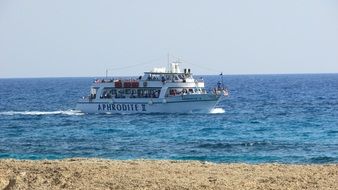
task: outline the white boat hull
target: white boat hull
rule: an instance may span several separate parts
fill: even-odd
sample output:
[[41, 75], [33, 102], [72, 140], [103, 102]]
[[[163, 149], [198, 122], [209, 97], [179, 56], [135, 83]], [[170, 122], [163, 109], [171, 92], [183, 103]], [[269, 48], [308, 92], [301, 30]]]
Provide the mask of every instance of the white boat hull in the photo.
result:
[[220, 97], [213, 96], [215, 97], [208, 97], [204, 99], [200, 99], [198, 100], [191, 98], [184, 100], [173, 99], [169, 99], [141, 101], [137, 99], [128, 99], [128, 101], [122, 100], [112, 100], [94, 101], [82, 100], [77, 103], [76, 109], [86, 113], [209, 113], [214, 107], [217, 103]]

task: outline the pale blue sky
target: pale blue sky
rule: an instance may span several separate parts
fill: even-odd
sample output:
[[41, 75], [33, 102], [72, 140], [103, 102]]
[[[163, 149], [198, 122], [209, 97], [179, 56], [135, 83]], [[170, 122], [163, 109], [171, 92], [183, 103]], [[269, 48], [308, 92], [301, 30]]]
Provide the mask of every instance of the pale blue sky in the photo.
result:
[[224, 0], [172, 0], [168, 1], [154, 0], [125, 0], [121, 1], [105, 0], [78, 1], [74, 0], [0, 0], [0, 77], [20, 77], [95, 76], [104, 75], [107, 67], [112, 75], [138, 75], [145, 71], [157, 66], [166, 66], [167, 52], [181, 57], [186, 63], [181, 67], [190, 67], [195, 74], [217, 74], [221, 72], [229, 74], [324, 73], [338, 73], [338, 0], [332, 0], [234, 0], [230, 1]]

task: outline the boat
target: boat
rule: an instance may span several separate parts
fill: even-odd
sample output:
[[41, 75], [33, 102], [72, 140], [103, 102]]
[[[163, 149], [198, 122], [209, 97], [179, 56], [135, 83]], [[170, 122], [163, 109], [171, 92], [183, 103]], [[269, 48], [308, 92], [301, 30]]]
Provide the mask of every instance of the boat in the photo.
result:
[[109, 79], [107, 78], [95, 80], [91, 86], [89, 95], [81, 98], [77, 103], [76, 109], [86, 113], [161, 113], [209, 113], [222, 98], [228, 95], [228, 91], [224, 87], [223, 82], [218, 82], [217, 86], [208, 92], [206, 90], [203, 78], [194, 79], [193, 74], [190, 69], [185, 69], [182, 73], [179, 67], [179, 62], [172, 62], [168, 68], [155, 68], [148, 72], [144, 72], [144, 75], [137, 78], [129, 78]]

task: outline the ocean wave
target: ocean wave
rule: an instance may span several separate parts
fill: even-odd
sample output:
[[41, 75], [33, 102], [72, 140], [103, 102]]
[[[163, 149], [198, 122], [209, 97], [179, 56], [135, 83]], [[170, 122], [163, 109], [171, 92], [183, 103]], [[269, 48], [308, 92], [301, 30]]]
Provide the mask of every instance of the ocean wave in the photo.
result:
[[225, 110], [222, 108], [214, 108], [209, 112], [212, 114], [218, 114], [225, 113]]
[[60, 110], [58, 111], [8, 111], [0, 112], [0, 115], [6, 115], [10, 116], [15, 115], [83, 115], [85, 114], [81, 112], [76, 110], [66, 110], [64, 111]]
[[334, 163], [338, 162], [338, 159], [334, 157], [324, 156], [319, 156], [317, 157], [313, 157], [308, 160], [309, 163], [321, 164], [328, 163]]
[[255, 141], [253, 142], [249, 142], [231, 143], [203, 143], [198, 145], [197, 147], [200, 148], [204, 148], [219, 149], [241, 147], [257, 147], [257, 146], [261, 147], [274, 145], [271, 142], [267, 141], [259, 141], [255, 142]]

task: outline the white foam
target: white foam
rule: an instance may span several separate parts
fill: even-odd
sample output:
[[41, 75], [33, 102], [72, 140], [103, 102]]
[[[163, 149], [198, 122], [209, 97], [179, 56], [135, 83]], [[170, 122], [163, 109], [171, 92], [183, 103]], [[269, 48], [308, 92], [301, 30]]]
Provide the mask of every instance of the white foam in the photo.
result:
[[64, 111], [60, 110], [61, 111], [10, 111], [0, 112], [0, 115], [83, 115], [85, 114], [81, 112], [76, 110], [68, 110]]
[[225, 110], [222, 108], [215, 108], [211, 110], [210, 113], [213, 114], [218, 114], [225, 113]]

